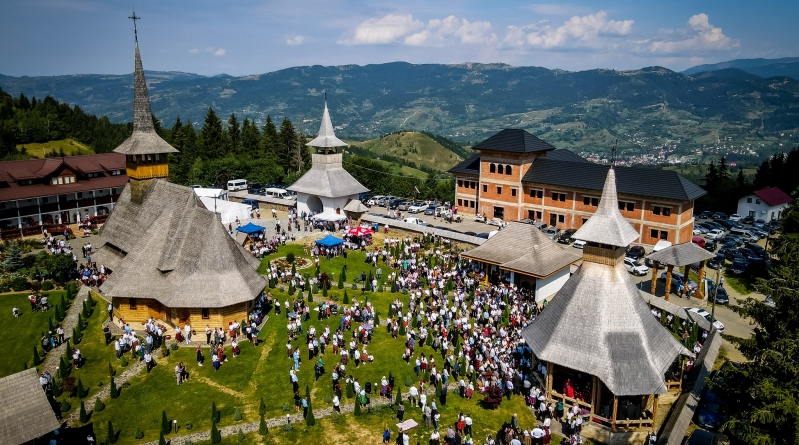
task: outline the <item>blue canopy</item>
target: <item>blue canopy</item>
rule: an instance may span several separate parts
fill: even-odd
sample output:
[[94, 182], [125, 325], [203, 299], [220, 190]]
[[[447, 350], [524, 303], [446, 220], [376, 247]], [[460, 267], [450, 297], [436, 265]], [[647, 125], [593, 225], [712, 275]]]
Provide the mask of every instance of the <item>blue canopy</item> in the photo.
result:
[[327, 236], [319, 240], [314, 241], [316, 244], [320, 244], [327, 247], [331, 247], [339, 245], [344, 243], [343, 239], [339, 239], [329, 234]]
[[246, 225], [238, 228], [237, 227], [237, 231], [242, 232], [249, 235], [265, 231], [265, 227], [253, 224], [252, 222], [251, 222]]

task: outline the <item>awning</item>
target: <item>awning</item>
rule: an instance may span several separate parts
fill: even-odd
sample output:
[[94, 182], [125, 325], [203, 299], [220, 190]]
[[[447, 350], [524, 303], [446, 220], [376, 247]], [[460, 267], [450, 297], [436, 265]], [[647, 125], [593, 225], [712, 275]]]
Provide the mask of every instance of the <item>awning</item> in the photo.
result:
[[251, 222], [246, 225], [238, 228], [237, 227], [237, 231], [240, 232], [250, 235], [256, 233], [263, 232], [265, 231], [265, 227], [260, 226], [252, 223], [253, 222]]
[[331, 247], [339, 245], [344, 243], [344, 240], [337, 238], [332, 235], [328, 234], [328, 235], [321, 239], [315, 241], [316, 244], [320, 244], [326, 247]]
[[356, 227], [354, 227], [349, 229], [346, 233], [349, 235], [361, 236], [374, 233], [374, 230], [371, 229], [366, 227], [360, 226]]

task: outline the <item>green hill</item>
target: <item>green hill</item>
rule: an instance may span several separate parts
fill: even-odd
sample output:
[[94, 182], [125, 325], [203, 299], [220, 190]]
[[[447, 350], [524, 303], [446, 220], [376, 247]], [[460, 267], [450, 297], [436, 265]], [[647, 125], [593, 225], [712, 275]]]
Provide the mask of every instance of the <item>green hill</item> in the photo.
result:
[[464, 159], [426, 134], [415, 132], [397, 132], [382, 137], [361, 142], [353, 142], [352, 146], [367, 150], [378, 157], [385, 156], [402, 159], [417, 166], [443, 171], [447, 170]]
[[58, 156], [62, 153], [66, 156], [70, 156], [94, 154], [94, 151], [89, 147], [71, 138], [40, 143], [17, 144], [16, 148], [21, 151], [23, 147], [30, 156], [40, 158]]

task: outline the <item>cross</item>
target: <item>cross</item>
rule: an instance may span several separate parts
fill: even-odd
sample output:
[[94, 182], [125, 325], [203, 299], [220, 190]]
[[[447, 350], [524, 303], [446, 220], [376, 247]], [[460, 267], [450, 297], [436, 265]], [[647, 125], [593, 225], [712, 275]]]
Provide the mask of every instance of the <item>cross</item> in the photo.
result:
[[140, 20], [142, 18], [138, 16], [137, 16], [134, 11], [132, 16], [129, 16], [128, 18], [133, 20], [134, 24], [134, 30], [135, 42], [138, 43], [137, 34], [136, 24], [136, 20]]
[[615, 166], [616, 149], [618, 141], [618, 139], [616, 139], [612, 148], [611, 165], [611, 166]]

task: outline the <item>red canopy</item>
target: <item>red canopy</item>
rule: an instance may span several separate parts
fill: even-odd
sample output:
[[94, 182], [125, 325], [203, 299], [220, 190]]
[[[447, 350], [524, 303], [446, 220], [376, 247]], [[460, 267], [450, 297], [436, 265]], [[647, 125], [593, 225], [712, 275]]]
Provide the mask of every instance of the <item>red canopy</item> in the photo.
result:
[[361, 236], [374, 233], [372, 229], [364, 227], [358, 226], [359, 227], [354, 227], [349, 229], [347, 232], [348, 236], [349, 235]]

